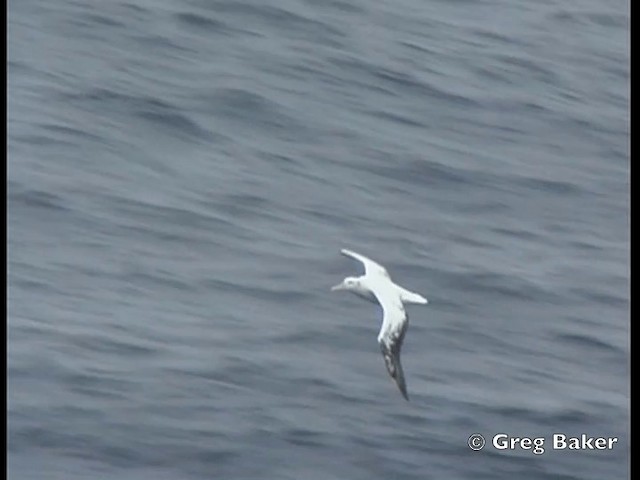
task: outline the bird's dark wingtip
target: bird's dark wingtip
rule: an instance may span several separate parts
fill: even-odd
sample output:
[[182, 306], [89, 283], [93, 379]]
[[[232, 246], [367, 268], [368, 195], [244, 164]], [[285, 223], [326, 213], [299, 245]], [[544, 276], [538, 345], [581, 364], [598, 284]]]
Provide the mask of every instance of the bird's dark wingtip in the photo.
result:
[[403, 389], [403, 386], [398, 385], [400, 389], [402, 395], [406, 401], [409, 401], [409, 398], [408, 393], [405, 386]]

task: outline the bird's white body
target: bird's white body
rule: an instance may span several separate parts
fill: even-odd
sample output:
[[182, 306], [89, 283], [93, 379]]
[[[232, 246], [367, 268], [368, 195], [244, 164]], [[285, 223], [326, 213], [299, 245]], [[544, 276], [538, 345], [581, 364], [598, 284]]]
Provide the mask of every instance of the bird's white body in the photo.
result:
[[404, 303], [427, 304], [428, 302], [424, 297], [401, 287], [392, 281], [386, 269], [371, 259], [350, 250], [344, 249], [340, 253], [362, 262], [365, 268], [365, 274], [359, 277], [348, 277], [340, 284], [335, 286], [331, 290], [348, 290], [370, 301], [379, 303], [383, 310], [383, 316], [381, 328], [378, 337], [378, 341], [389, 373], [396, 382], [404, 397], [408, 400], [408, 396], [402, 368], [400, 361], [400, 351], [405, 333], [408, 327], [408, 316], [404, 307]]

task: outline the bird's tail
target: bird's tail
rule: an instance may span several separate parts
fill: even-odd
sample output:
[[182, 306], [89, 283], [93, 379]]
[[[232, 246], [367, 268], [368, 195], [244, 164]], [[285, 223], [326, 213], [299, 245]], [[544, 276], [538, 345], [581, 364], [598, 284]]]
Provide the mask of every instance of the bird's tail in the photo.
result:
[[400, 288], [400, 296], [403, 303], [422, 304], [428, 304], [428, 300], [422, 296], [416, 293], [407, 290], [403, 288]]

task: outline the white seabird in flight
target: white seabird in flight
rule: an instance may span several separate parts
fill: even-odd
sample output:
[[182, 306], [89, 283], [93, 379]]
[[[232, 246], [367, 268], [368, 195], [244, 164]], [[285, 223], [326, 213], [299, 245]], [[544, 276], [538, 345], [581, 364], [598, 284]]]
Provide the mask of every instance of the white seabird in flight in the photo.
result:
[[397, 385], [405, 399], [409, 400], [402, 367], [400, 360], [400, 351], [408, 325], [408, 316], [404, 307], [404, 303], [424, 304], [428, 303], [427, 299], [418, 294], [407, 290], [394, 283], [391, 279], [386, 269], [371, 259], [347, 249], [342, 249], [341, 253], [364, 263], [365, 274], [359, 277], [346, 277], [343, 282], [331, 288], [332, 291], [341, 290], [346, 290], [373, 302], [377, 302], [381, 305], [383, 312], [382, 325], [378, 337], [378, 342], [389, 373]]

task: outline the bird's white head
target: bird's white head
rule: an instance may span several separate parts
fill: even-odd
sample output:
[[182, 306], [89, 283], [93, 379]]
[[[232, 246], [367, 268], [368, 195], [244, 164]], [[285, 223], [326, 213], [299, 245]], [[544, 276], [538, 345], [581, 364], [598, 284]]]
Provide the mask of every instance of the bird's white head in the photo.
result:
[[341, 284], [336, 285], [331, 288], [332, 291], [345, 290], [357, 290], [361, 289], [360, 279], [356, 277], [346, 277]]

